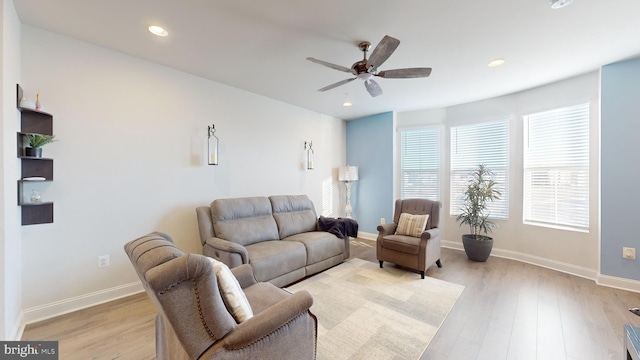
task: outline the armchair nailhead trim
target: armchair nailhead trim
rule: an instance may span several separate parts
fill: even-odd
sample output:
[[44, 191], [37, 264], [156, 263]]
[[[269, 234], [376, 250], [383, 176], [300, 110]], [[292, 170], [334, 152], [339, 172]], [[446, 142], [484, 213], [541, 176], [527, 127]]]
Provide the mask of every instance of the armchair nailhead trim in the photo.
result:
[[[240, 347], [234, 347], [225, 345], [224, 347], [229, 350], [241, 350], [250, 347], [264, 339], [281, 334], [284, 330], [284, 328], [288, 328], [291, 324], [293, 322], [301, 318], [310, 313], [308, 310], [304, 312], [293, 318], [272, 332], [268, 334], [266, 334], [261, 337], [256, 339], [250, 343]], [[317, 322], [316, 324], [316, 335], [317, 333]]]
[[158, 292], [159, 295], [162, 295], [173, 288], [185, 281], [191, 280], [193, 285], [193, 289], [195, 293], [197, 306], [200, 319], [203, 326], [208, 335], [215, 341], [218, 340], [206, 323], [204, 317], [201, 306], [199, 293], [198, 291], [196, 279], [186, 279], [173, 284]]
[[214, 341], [217, 340], [217, 339], [210, 328], [209, 328], [204, 319], [204, 318], [201, 307], [199, 294], [197, 286], [197, 283], [195, 279], [192, 279], [194, 292], [195, 292], [198, 310], [201, 322], [208, 334]]

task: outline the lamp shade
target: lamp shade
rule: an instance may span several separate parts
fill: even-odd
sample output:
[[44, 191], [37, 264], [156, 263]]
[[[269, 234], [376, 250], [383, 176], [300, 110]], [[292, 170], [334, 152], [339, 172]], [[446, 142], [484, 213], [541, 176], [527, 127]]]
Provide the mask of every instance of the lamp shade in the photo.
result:
[[351, 166], [347, 165], [339, 168], [339, 181], [357, 181], [358, 179], [358, 167], [356, 166]]

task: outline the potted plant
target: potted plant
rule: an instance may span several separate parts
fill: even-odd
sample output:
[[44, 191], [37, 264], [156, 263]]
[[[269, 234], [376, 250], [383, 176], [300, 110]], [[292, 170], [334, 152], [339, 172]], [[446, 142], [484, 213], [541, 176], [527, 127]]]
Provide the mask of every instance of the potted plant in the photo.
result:
[[55, 141], [55, 135], [26, 134], [27, 138], [29, 142], [29, 147], [25, 147], [25, 156], [40, 157], [42, 156], [42, 149], [41, 147], [45, 145]]
[[492, 178], [494, 173], [484, 165], [480, 164], [474, 170], [471, 177], [468, 182], [464, 195], [464, 203], [460, 214], [456, 217], [456, 221], [460, 223], [460, 227], [464, 224], [469, 225], [471, 233], [462, 235], [463, 246], [467, 255], [470, 260], [482, 262], [487, 260], [491, 252], [493, 244], [493, 238], [486, 235], [496, 224], [489, 220], [489, 214], [486, 209], [487, 202], [491, 201], [498, 200], [501, 194]]

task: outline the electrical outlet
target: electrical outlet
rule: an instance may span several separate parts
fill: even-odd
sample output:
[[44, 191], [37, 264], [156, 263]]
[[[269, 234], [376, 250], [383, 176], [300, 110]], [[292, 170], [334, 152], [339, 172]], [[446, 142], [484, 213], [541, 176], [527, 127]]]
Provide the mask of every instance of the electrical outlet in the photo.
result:
[[109, 265], [109, 255], [101, 255], [103, 256], [98, 256], [98, 266], [99, 268], [108, 267]]
[[636, 259], [636, 255], [635, 248], [625, 247], [623, 247], [623, 258], [628, 259]]
[[380, 224], [385, 224], [385, 218], [381, 218], [380, 220]]

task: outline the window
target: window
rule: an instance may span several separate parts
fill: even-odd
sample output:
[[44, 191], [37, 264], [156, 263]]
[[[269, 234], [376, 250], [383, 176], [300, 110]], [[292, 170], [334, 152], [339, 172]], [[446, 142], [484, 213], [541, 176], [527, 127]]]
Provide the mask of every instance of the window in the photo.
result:
[[458, 215], [463, 203], [464, 193], [470, 174], [478, 164], [485, 164], [494, 174], [494, 180], [501, 193], [500, 199], [487, 204], [487, 209], [491, 219], [508, 219], [509, 213], [508, 205], [509, 183], [509, 120], [504, 120], [452, 127], [451, 132], [451, 142], [450, 207], [450, 215]]
[[440, 188], [439, 166], [440, 150], [440, 132], [438, 128], [427, 128], [429, 129], [407, 130], [401, 131], [401, 198], [424, 198], [432, 200], [439, 200]]
[[588, 230], [589, 226], [589, 103], [529, 115], [524, 118], [524, 191], [523, 208], [524, 222], [542, 225], [562, 226], [574, 229]]

